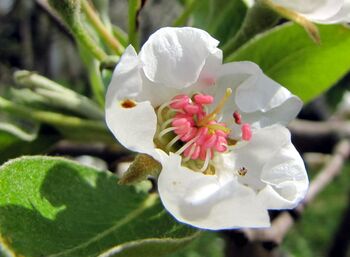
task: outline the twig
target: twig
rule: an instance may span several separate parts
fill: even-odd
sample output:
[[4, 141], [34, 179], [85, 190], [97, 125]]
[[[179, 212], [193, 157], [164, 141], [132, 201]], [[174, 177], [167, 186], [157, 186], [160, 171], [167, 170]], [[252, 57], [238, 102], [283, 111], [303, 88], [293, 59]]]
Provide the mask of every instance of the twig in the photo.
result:
[[315, 122], [317, 121], [296, 120], [292, 122], [289, 126], [292, 134], [292, 140], [294, 144], [300, 153], [313, 152], [330, 153], [330, 151], [340, 139], [345, 137], [350, 138], [350, 121], [344, 121], [338, 120], [335, 116], [327, 121]]
[[291, 133], [303, 134], [306, 136], [326, 136], [332, 134], [336, 134], [341, 137], [350, 137], [350, 121], [344, 121], [333, 119], [331, 119], [328, 121], [321, 122], [317, 121], [318, 122], [312, 121], [302, 120], [298, 119], [300, 120], [295, 120], [289, 125], [289, 129], [293, 132]]

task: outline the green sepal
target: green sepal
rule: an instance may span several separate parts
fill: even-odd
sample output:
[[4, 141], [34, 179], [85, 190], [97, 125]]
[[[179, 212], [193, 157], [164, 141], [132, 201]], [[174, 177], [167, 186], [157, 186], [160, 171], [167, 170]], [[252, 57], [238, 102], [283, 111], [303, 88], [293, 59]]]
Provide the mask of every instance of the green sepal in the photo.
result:
[[146, 179], [150, 176], [157, 177], [161, 171], [162, 167], [160, 163], [150, 156], [146, 154], [138, 154], [133, 162], [128, 169], [122, 176], [119, 181], [119, 184], [133, 184], [142, 181]]

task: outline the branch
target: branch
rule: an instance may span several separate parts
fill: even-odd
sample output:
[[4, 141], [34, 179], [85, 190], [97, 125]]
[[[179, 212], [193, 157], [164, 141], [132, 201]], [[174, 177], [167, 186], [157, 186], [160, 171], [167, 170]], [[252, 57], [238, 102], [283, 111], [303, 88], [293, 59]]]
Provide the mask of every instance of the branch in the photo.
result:
[[350, 121], [343, 121], [339, 120], [335, 117], [334, 117], [327, 121], [315, 122], [317, 121], [295, 120], [288, 126], [291, 131], [292, 135], [292, 140], [297, 149], [301, 153], [310, 152], [314, 152], [329, 153], [330, 149], [332, 149], [339, 140], [340, 139], [345, 137], [350, 138]]
[[335, 134], [341, 137], [350, 137], [350, 121], [344, 121], [333, 119], [328, 120], [330, 121], [310, 121], [297, 119], [290, 123], [290, 125], [288, 126], [292, 133], [300, 134], [304, 134], [306, 136], [310, 136], [314, 137], [321, 136], [327, 136], [331, 134]]

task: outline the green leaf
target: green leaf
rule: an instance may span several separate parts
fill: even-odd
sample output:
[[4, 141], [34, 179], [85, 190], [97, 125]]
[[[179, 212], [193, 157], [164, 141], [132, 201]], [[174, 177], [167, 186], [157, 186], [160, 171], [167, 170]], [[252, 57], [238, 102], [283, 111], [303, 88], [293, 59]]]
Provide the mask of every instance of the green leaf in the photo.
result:
[[247, 9], [244, 3], [240, 0], [194, 0], [196, 1], [200, 1], [196, 7], [193, 12], [193, 22], [192, 26], [200, 28], [205, 30], [222, 43], [222, 44], [235, 35], [240, 27], [242, 23], [246, 13]]
[[239, 49], [232, 55], [228, 57], [226, 61], [242, 61], [247, 60], [252, 61], [258, 64], [266, 74], [287, 88], [306, 102], [310, 101], [332, 86], [346, 74], [350, 69], [350, 29], [340, 25], [329, 25], [319, 26], [321, 40], [321, 44], [318, 45], [312, 42], [302, 27], [297, 25], [288, 23], [256, 37]]
[[1, 241], [17, 255], [32, 257], [44, 256], [48, 257], [69, 256], [73, 257], [101, 256], [140, 256], [141, 249], [144, 257], [152, 257], [161, 256], [182, 246], [198, 234], [195, 230], [178, 223], [166, 212], [160, 203], [156, 194], [137, 193], [133, 187], [118, 185], [116, 177], [110, 173], [98, 171], [61, 158], [43, 157], [37, 156], [20, 158], [9, 162], [0, 168], [0, 227]]
[[2, 113], [0, 113], [0, 130], [3, 131], [7, 132], [25, 141], [33, 141], [37, 136], [39, 131], [40, 125], [40, 123], [32, 120], [17, 117]]
[[194, 240], [185, 248], [175, 253], [166, 257], [225, 257], [224, 251], [225, 252], [224, 248], [225, 246], [223, 238], [220, 237], [220, 233], [207, 231], [206, 232], [202, 232], [200, 236]]

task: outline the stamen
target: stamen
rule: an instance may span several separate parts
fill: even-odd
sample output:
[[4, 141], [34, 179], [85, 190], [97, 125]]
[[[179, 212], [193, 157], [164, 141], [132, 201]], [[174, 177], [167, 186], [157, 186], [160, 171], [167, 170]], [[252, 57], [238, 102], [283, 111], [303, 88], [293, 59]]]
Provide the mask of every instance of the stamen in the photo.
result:
[[249, 141], [250, 140], [252, 136], [252, 132], [251, 129], [250, 124], [246, 124], [248, 123], [244, 124], [243, 124], [241, 128], [242, 134], [242, 139], [246, 141]]
[[210, 124], [205, 126], [210, 129], [217, 131], [215, 130], [219, 130], [225, 132], [227, 134], [228, 134], [232, 131], [228, 128], [217, 124]]
[[194, 97], [194, 101], [198, 104], [200, 104], [204, 105], [213, 103], [214, 100], [213, 96], [209, 95], [200, 94], [196, 94]]
[[170, 118], [172, 119], [169, 119], [162, 124], [161, 127], [162, 131], [164, 129], [174, 121], [174, 118]]
[[240, 125], [242, 121], [241, 120], [242, 116], [241, 118], [241, 114], [236, 111], [233, 113], [233, 117], [234, 119], [236, 124]]
[[158, 136], [158, 139], [162, 139], [160, 138], [162, 137], [166, 134], [177, 129], [176, 127], [170, 127], [168, 128], [167, 128], [161, 131]]
[[190, 146], [195, 142], [196, 142], [200, 135], [199, 135], [195, 137], [189, 141], [184, 145], [176, 152], [175, 153], [175, 154], [179, 154], [179, 155], [181, 154]]
[[187, 149], [186, 149], [184, 154], [188, 156], [182, 160], [185, 162], [186, 162], [190, 160], [196, 148], [197, 147], [195, 143], [193, 144], [192, 145], [189, 152], [188, 153], [187, 155], [186, 153]]
[[211, 150], [208, 148], [206, 151], [206, 155], [204, 163], [201, 169], [200, 168], [200, 172], [205, 172], [203, 171], [207, 170], [211, 156]]
[[166, 146], [167, 150], [168, 149], [173, 145], [179, 140], [180, 140], [180, 137], [182, 136], [178, 135], [172, 139]]
[[232, 93], [232, 89], [227, 87], [225, 95], [223, 97], [220, 101], [217, 106], [210, 114], [206, 115], [203, 119], [198, 122], [198, 126], [203, 126], [207, 124], [209, 122], [215, 119], [216, 115], [221, 112], [224, 106], [228, 99], [231, 95]]
[[157, 116], [159, 120], [159, 123], [162, 124], [163, 122], [162, 112], [164, 109], [165, 108], [169, 106], [173, 101], [174, 100], [166, 102], [159, 106], [158, 110], [157, 111]]

